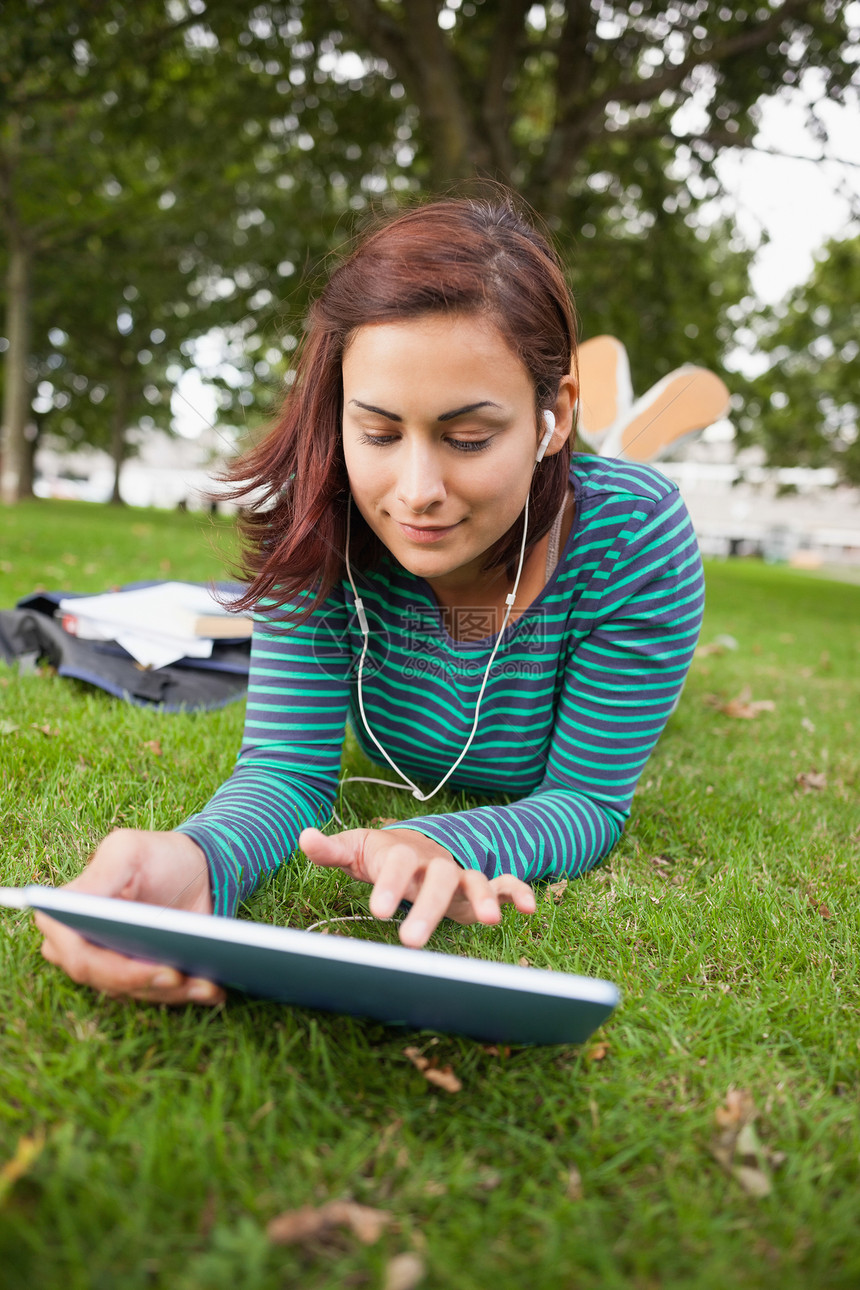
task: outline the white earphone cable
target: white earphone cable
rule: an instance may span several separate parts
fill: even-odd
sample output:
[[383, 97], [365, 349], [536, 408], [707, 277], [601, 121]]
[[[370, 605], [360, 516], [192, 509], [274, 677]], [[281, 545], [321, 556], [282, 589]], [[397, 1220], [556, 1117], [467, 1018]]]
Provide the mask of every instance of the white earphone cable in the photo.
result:
[[[411, 789], [413, 797], [424, 802], [429, 801], [445, 784], [464, 759], [476, 735], [482, 701], [494, 660], [501, 644], [514, 604], [524, 565], [528, 529], [529, 499], [527, 494], [523, 515], [523, 530], [517, 571], [512, 590], [506, 597], [506, 608], [502, 624], [488, 662], [477, 699], [474, 720], [467, 742], [457, 759], [433, 790], [426, 794], [396, 765], [371, 728], [365, 711], [363, 695], [363, 673], [369, 642], [369, 627], [363, 602], [358, 593], [353, 579], [349, 556], [351, 532], [351, 517], [352, 499], [350, 494], [348, 501], [345, 552], [345, 567], [354, 598], [356, 611], [363, 640], [357, 679], [357, 697], [363, 724], [369, 736], [386, 761], [405, 783], [399, 784], [362, 777], [349, 777], [341, 782], [370, 782], [384, 784], [389, 787]], [[544, 412], [545, 431], [537, 451], [533, 471], [543, 458], [555, 427], [555, 418], [551, 412]]]

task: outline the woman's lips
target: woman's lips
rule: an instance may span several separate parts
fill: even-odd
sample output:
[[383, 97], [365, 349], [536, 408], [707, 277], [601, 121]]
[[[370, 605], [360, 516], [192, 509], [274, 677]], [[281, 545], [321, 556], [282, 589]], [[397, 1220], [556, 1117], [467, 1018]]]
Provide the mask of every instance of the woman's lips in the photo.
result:
[[429, 544], [443, 539], [457, 528], [459, 523], [447, 526], [415, 526], [397, 521], [398, 527], [404, 536], [411, 541], [421, 544]]

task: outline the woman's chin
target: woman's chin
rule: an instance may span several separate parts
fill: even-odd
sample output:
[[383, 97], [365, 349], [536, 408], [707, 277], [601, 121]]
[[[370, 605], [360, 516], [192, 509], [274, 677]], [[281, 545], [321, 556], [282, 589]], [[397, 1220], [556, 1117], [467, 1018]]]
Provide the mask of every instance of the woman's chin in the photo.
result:
[[481, 556], [467, 556], [463, 559], [446, 557], [440, 552], [434, 554], [410, 551], [402, 551], [393, 553], [400, 564], [408, 572], [433, 584], [438, 583], [452, 586], [466, 586], [480, 578], [481, 566]]

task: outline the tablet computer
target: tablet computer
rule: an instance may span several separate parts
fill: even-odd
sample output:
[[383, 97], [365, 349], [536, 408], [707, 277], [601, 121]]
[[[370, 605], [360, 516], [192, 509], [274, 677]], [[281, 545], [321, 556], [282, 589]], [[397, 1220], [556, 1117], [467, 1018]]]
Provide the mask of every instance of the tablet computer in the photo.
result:
[[41, 910], [95, 943], [127, 955], [166, 964], [254, 996], [305, 1007], [369, 1017], [390, 1024], [462, 1034], [486, 1041], [520, 1044], [582, 1043], [612, 1012], [621, 998], [615, 985], [595, 978], [291, 929], [40, 886], [0, 889], [0, 905]]

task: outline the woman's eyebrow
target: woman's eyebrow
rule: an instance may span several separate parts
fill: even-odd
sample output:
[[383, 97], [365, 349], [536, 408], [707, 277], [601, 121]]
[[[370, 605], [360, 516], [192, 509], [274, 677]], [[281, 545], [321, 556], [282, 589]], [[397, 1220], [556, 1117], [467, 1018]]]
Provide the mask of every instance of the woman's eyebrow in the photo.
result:
[[355, 399], [351, 399], [350, 404], [372, 413], [379, 415], [395, 422], [401, 422], [402, 418], [396, 414], [371, 405], [366, 404]]
[[[446, 422], [484, 407], [501, 408], [498, 404], [489, 400], [485, 400], [461, 407], [442, 414], [436, 419], [440, 422]], [[350, 404], [395, 422], [402, 422], [402, 418], [398, 415], [375, 406], [367, 404], [355, 399], [351, 399]]]
[[489, 400], [485, 400], [468, 405], [442, 414], [436, 419], [441, 422], [445, 422], [460, 416], [484, 407], [489, 407], [500, 408], [498, 404]]

